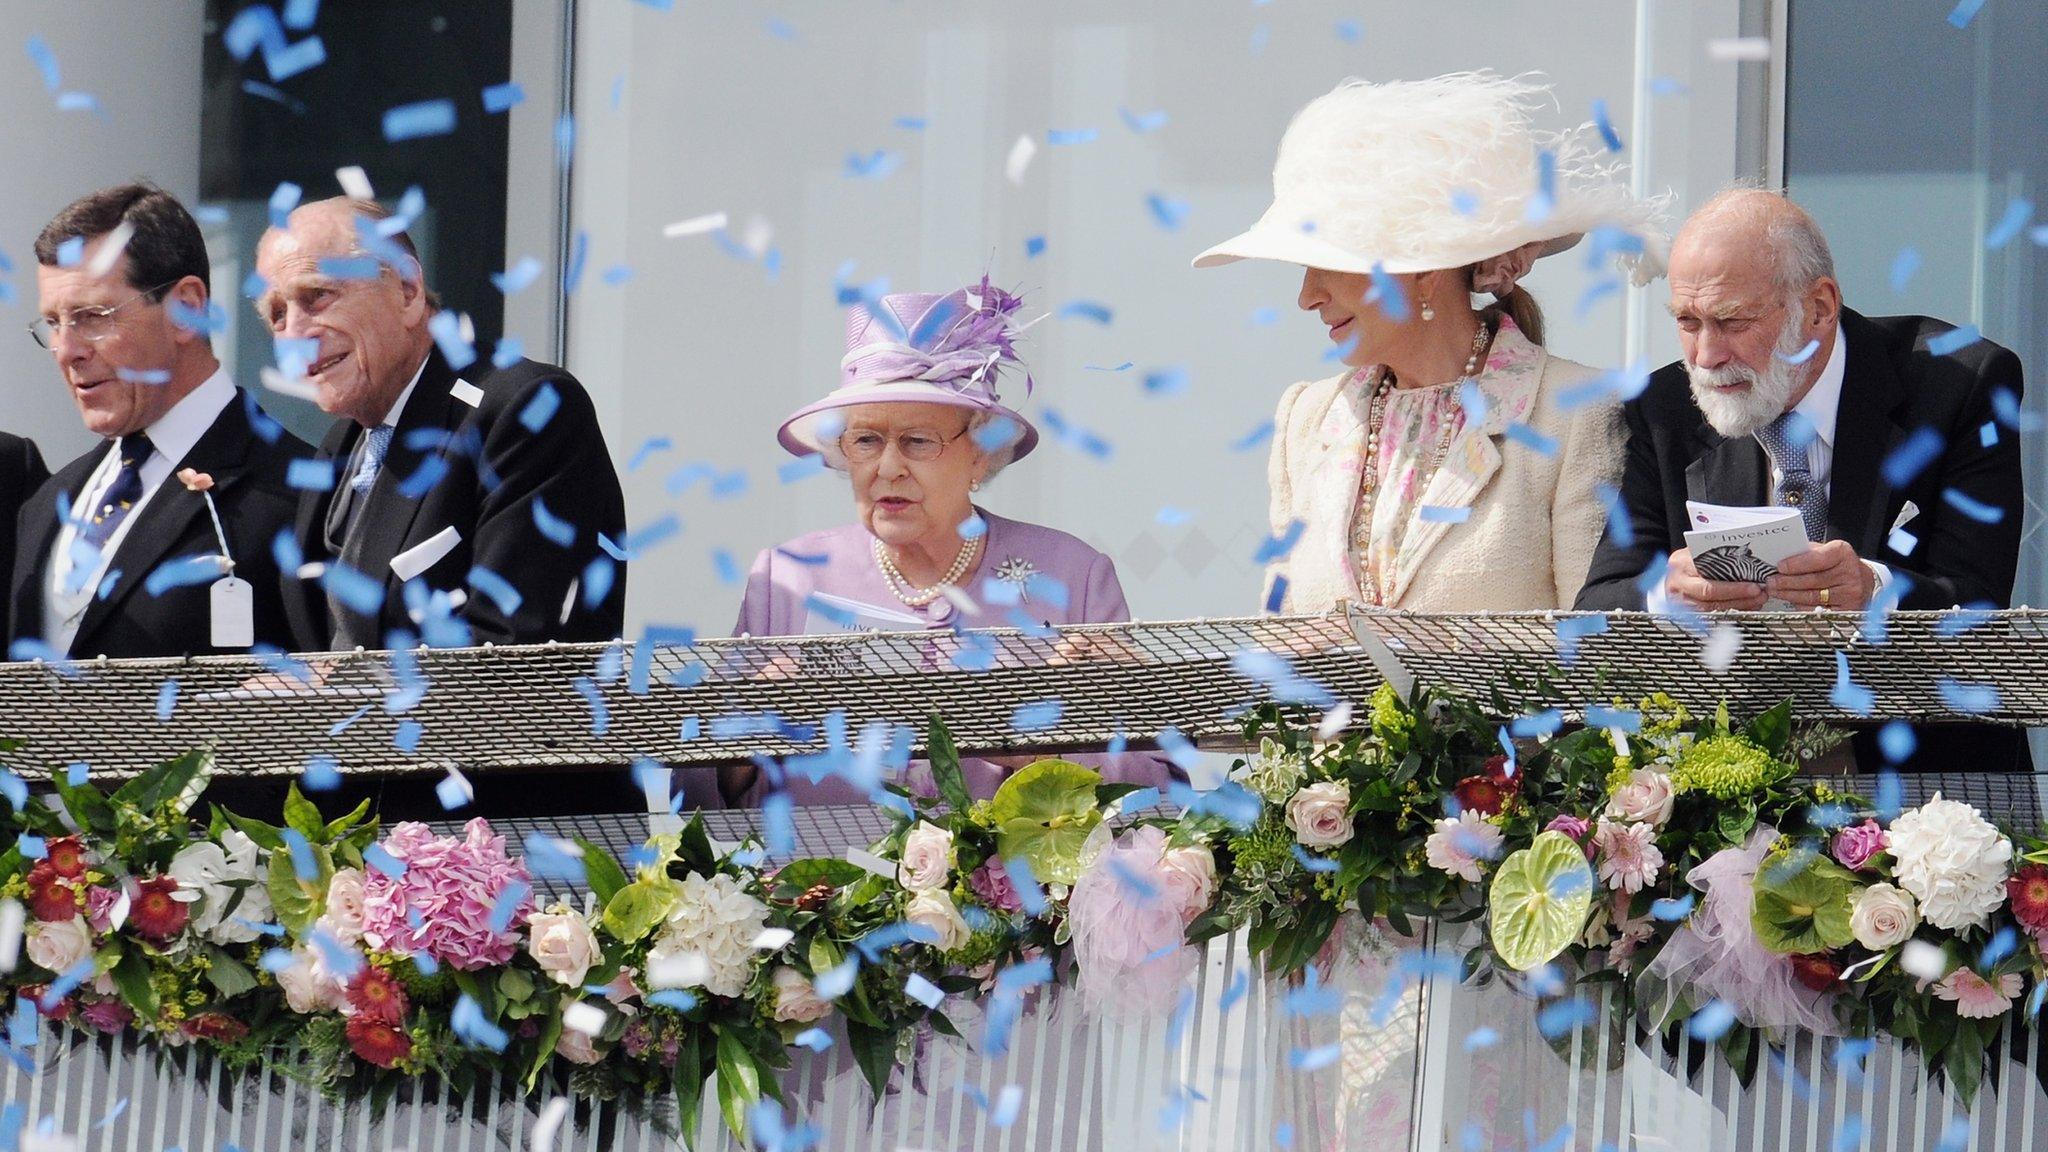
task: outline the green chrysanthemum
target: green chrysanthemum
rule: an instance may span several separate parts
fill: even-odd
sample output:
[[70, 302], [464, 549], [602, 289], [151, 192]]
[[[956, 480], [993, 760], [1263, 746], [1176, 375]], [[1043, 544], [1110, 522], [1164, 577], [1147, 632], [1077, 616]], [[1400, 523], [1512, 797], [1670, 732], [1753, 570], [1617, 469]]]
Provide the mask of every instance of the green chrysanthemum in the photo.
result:
[[1371, 725], [1374, 732], [1383, 739], [1408, 736], [1414, 730], [1415, 716], [1406, 706], [1393, 686], [1383, 682], [1371, 697]]
[[1731, 800], [1753, 795], [1789, 776], [1793, 767], [1773, 757], [1766, 750], [1739, 736], [1713, 736], [1695, 742], [1679, 756], [1671, 771], [1672, 780], [1678, 793], [1700, 791], [1720, 800]]

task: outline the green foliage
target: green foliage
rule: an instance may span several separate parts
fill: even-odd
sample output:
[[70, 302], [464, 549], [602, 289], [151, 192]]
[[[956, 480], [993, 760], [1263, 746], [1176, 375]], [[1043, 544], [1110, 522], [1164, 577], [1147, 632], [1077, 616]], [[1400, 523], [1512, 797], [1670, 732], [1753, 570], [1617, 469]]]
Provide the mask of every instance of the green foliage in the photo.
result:
[[937, 713], [932, 713], [929, 720], [927, 740], [927, 755], [939, 796], [953, 811], [964, 813], [972, 806], [972, 797], [965, 781], [959, 755], [948, 729]]
[[590, 891], [600, 906], [607, 905], [613, 897], [629, 883], [623, 870], [611, 853], [602, 847], [580, 837], [576, 837], [572, 840], [581, 850], [586, 882]]
[[1859, 885], [1856, 876], [1809, 847], [1776, 850], [1765, 858], [1756, 876], [1752, 923], [1758, 942], [1774, 952], [1799, 954], [1820, 952], [1849, 945], [1855, 938], [1850, 922], [1852, 897]]
[[1043, 760], [1013, 773], [998, 789], [988, 809], [988, 816], [998, 829], [998, 849], [1003, 859], [1025, 858], [1040, 881], [1072, 885], [1079, 879], [1081, 847], [1102, 817], [1094, 789], [1102, 782], [1099, 774], [1079, 764], [1061, 760]]

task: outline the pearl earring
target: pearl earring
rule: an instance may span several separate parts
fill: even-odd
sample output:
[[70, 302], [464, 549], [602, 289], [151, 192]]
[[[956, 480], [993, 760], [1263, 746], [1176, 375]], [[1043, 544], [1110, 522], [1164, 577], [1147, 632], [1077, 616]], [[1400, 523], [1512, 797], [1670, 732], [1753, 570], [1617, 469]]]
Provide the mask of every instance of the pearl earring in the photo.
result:
[[978, 479], [970, 482], [970, 492], [978, 492], [983, 482]]
[[1426, 322], [1432, 321], [1435, 317], [1435, 311], [1431, 302], [1424, 300], [1420, 306], [1420, 315], [1422, 320]]

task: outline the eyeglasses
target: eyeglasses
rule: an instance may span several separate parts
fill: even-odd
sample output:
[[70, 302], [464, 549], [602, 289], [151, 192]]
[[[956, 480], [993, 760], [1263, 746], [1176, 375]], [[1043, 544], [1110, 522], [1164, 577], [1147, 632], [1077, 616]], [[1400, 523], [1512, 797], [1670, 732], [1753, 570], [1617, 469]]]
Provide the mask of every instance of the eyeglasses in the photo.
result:
[[[943, 453], [947, 444], [967, 434], [967, 428], [950, 438], [932, 430], [912, 429], [899, 434], [893, 438], [902, 456], [910, 461], [923, 462], [935, 459]], [[852, 462], [865, 463], [879, 460], [892, 438], [875, 430], [853, 430], [842, 434], [838, 443], [846, 459]]]
[[141, 292], [116, 306], [81, 308], [55, 320], [48, 317], [39, 317], [28, 325], [28, 331], [39, 346], [47, 350], [53, 348], [59, 333], [68, 332], [73, 338], [89, 343], [97, 343], [112, 332], [114, 315], [137, 301], [152, 297], [179, 282], [175, 280]]

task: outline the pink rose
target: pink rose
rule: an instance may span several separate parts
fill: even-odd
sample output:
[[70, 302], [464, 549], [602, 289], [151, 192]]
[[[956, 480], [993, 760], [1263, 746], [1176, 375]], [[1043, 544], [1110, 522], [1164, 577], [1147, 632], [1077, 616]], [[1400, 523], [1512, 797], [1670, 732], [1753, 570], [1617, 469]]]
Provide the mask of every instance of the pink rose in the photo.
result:
[[1606, 808], [1605, 815], [1618, 820], [1648, 824], [1659, 828], [1671, 818], [1675, 796], [1675, 791], [1668, 774], [1652, 769], [1640, 768], [1632, 771], [1627, 782], [1613, 793]]
[[1342, 782], [1326, 781], [1300, 789], [1288, 802], [1286, 808], [1286, 822], [1300, 844], [1312, 848], [1336, 847], [1348, 842], [1355, 832], [1348, 811], [1350, 800], [1348, 785]]
[[830, 1014], [833, 1005], [818, 995], [812, 982], [796, 969], [788, 966], [778, 966], [772, 976], [776, 994], [773, 1015], [774, 1020], [807, 1023], [816, 1021]]
[[594, 1037], [574, 1029], [564, 1027], [560, 1032], [554, 1048], [555, 1054], [575, 1064], [590, 1065], [600, 1062], [605, 1054], [597, 1048]]
[[134, 1018], [134, 1013], [123, 1003], [117, 1000], [98, 1000], [82, 1005], [79, 1010], [80, 1017], [95, 1029], [103, 1033], [118, 1033], [127, 1027]]
[[1203, 844], [1166, 849], [1162, 859], [1162, 877], [1167, 894], [1178, 903], [1184, 923], [1191, 922], [1208, 908], [1216, 882], [1216, 866], [1212, 852]]
[[1854, 872], [1868, 870], [1871, 860], [1888, 847], [1888, 835], [1875, 820], [1867, 820], [1860, 824], [1844, 828], [1837, 833], [1832, 842], [1832, 852], [1837, 862]]
[[26, 951], [29, 959], [39, 967], [60, 976], [93, 955], [91, 931], [86, 921], [75, 916], [65, 921], [38, 921], [28, 924]]
[[602, 960], [600, 946], [584, 917], [579, 914], [564, 910], [536, 913], [528, 921], [528, 953], [548, 976], [558, 984], [571, 988], [581, 986], [589, 971]]
[[344, 1000], [344, 987], [326, 969], [315, 952], [305, 948], [295, 948], [293, 952], [293, 963], [277, 973], [277, 980], [291, 1011], [302, 1014], [311, 1014], [339, 1010]]
[[121, 894], [117, 889], [101, 886], [91, 886], [86, 891], [86, 916], [94, 932], [103, 933], [112, 930], [114, 926], [114, 912], [121, 899]]
[[1590, 824], [1586, 819], [1571, 814], [1560, 814], [1549, 821], [1544, 830], [1561, 832], [1582, 845], [1589, 860], [1593, 857], [1593, 847], [1589, 840]]
[[362, 937], [364, 923], [365, 875], [361, 869], [343, 868], [337, 870], [330, 879], [325, 908], [321, 921], [334, 938], [343, 944], [353, 944]]
[[913, 892], [926, 892], [946, 886], [952, 865], [952, 833], [921, 820], [905, 837], [897, 878], [904, 888]]

